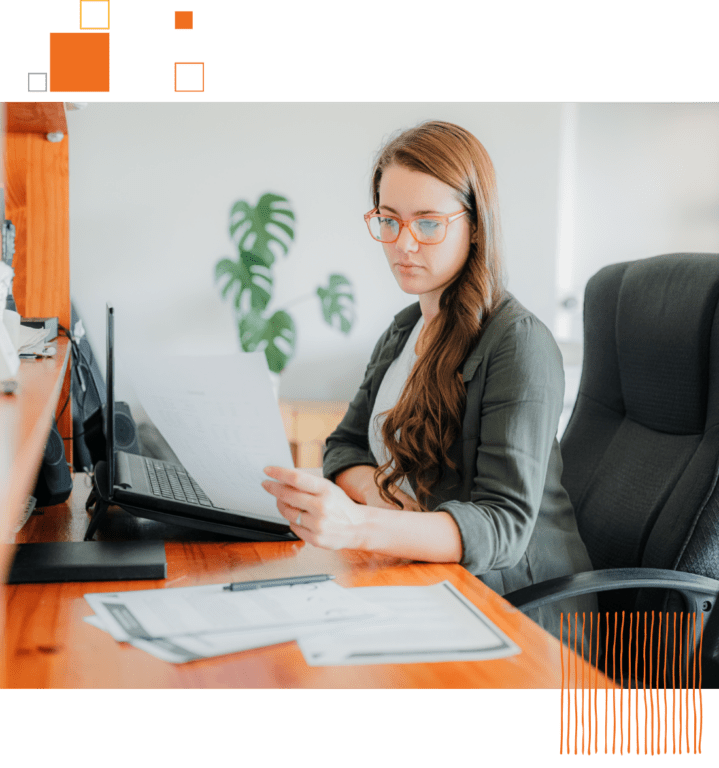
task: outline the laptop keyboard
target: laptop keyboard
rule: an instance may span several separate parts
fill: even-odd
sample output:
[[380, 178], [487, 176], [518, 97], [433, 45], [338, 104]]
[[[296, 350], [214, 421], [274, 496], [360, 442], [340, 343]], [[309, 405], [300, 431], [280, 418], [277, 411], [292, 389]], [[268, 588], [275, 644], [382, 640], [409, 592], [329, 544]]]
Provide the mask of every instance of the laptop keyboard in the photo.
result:
[[215, 507], [210, 500], [191, 476], [180, 468], [179, 472], [174, 466], [164, 464], [147, 457], [143, 457], [145, 462], [148, 478], [152, 492], [155, 496], [208, 507]]

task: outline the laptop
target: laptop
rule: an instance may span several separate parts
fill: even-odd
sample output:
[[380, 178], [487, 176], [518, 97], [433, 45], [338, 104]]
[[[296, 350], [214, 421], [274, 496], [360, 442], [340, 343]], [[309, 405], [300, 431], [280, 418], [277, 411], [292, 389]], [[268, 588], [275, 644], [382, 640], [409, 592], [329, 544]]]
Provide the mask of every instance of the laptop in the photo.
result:
[[[213, 503], [211, 499], [181, 465], [118, 450], [115, 444], [114, 345], [114, 307], [108, 303], [106, 335], [107, 351], [107, 404], [104, 423], [107, 451], [107, 458], [102, 481], [106, 489], [104, 509], [94, 512], [101, 518], [108, 504], [114, 504], [139, 517], [235, 536], [241, 539], [255, 541], [294, 541], [299, 540], [286, 524], [257, 518], [246, 512], [224, 508]], [[93, 519], [88, 530], [89, 537], [94, 533], [98, 521]]]

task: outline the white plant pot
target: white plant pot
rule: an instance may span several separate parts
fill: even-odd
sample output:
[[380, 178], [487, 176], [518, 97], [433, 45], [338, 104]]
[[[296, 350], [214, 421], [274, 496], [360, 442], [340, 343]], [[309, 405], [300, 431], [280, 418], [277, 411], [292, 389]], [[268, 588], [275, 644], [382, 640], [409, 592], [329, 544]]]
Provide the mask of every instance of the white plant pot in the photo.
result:
[[276, 400], [279, 400], [279, 392], [281, 375], [270, 371], [269, 374], [272, 386], [273, 393]]

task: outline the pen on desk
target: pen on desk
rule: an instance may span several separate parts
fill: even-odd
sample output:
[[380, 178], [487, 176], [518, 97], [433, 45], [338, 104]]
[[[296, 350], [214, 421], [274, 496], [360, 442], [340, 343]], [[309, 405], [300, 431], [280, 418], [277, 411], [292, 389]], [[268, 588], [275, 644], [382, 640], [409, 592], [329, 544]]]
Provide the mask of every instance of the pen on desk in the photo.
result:
[[243, 591], [270, 587], [299, 585], [334, 580], [336, 576], [325, 574], [314, 575], [251, 581], [232, 583], [223, 587], [224, 590], [235, 591]]

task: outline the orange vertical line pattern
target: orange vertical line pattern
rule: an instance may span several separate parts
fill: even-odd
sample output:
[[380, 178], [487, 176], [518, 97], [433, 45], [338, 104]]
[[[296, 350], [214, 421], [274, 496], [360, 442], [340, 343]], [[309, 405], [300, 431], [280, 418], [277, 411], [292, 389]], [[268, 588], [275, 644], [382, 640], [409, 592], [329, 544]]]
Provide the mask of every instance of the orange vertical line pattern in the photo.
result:
[[673, 754], [676, 754], [675, 728], [675, 679], [676, 657], [676, 612], [674, 612], [673, 617], [674, 617], [673, 640], [673, 652], [672, 675], [672, 699], [673, 703], [672, 722], [673, 750]]
[[[666, 722], [667, 697], [666, 696], [666, 686], [659, 686], [659, 660], [662, 658], [657, 650], [657, 754], [666, 754], [666, 750], [662, 751], [661, 747], [663, 741], [667, 744], [661, 735], [667, 732], [659, 730]], [[662, 612], [659, 610], [659, 630], [657, 633], [659, 648], [662, 649]], [[666, 643], [664, 649], [661, 654], [666, 656]], [[661, 698], [659, 695], [659, 688], [663, 688]], [[662, 709], [661, 702], [665, 703]]]
[[[667, 720], [668, 716], [667, 693], [667, 680], [666, 675], [667, 655], [667, 650], [665, 650], [664, 657], [664, 679], [663, 683], [664, 693], [665, 717], [665, 729], [664, 752], [667, 755], [667, 735], [668, 727]], [[669, 621], [668, 612], [666, 613], [665, 634], [665, 649], [668, 649], [668, 635]]]
[[629, 613], [629, 646], [627, 649], [627, 657], [629, 661], [629, 665], [628, 670], [629, 674], [627, 694], [627, 754], [632, 755], [632, 741], [634, 734], [634, 724], [633, 720], [636, 719], [636, 712], [633, 712], [633, 705], [632, 693], [636, 685], [636, 677], [632, 679], [632, 660], [636, 659], [637, 651], [634, 641], [634, 613]]
[[[597, 658], [596, 671], [594, 675], [594, 687], [598, 689], [599, 683], [599, 651], [601, 650], [599, 645], [602, 640], [602, 634], [601, 630], [602, 622], [602, 614], [597, 611]], [[594, 715], [597, 719], [597, 754], [599, 751], [599, 690], [597, 690], [597, 705], [594, 710]], [[607, 682], [605, 677], [604, 684], [604, 700], [606, 703], [607, 697]]]
[[[588, 666], [587, 671], [587, 754], [591, 756], [594, 743], [594, 700], [592, 686], [592, 668]], [[592, 615], [590, 612], [589, 617], [589, 641], [587, 651], [587, 659], [591, 664], [592, 658], [592, 623], [591, 619]], [[584, 626], [584, 614], [582, 614], [582, 623]]]
[[639, 733], [639, 729], [641, 722], [641, 714], [639, 711], [639, 611], [637, 611], [637, 634], [634, 645], [635, 649], [634, 654], [634, 754], [640, 754]]
[[701, 754], [701, 745], [703, 726], [703, 711], [702, 688], [702, 667], [701, 663], [702, 657], [703, 633], [704, 621], [703, 622], [704, 614], [702, 611], [701, 619], [699, 653], [700, 660], [699, 671], [699, 690], [700, 712], [699, 746], [699, 754]]
[[[654, 611], [652, 611], [652, 619], [651, 628], [649, 631], [649, 698], [646, 706], [649, 711], [649, 733], [647, 737], [649, 740], [649, 754], [652, 758], [656, 753], [656, 730], [657, 726], [655, 716], [656, 712], [655, 708], [656, 704], [656, 686], [652, 685], [654, 681], [652, 674], [654, 670]], [[643, 626], [645, 626], [644, 635], [646, 638], [646, 619]], [[654, 738], [651, 737], [654, 733]]]
[[568, 676], [567, 693], [567, 754], [570, 754], [570, 733], [571, 711], [571, 706], [569, 688], [570, 688], [569, 681], [571, 677], [571, 615], [569, 612], [567, 616], [568, 628], [567, 661], [567, 672]]
[[577, 667], [577, 634], [578, 612], [575, 612], [574, 617], [574, 709], [575, 727], [574, 732], [575, 736], [574, 745], [574, 755], [578, 754], [577, 750], [578, 734], [578, 724], [577, 685], [578, 672]]
[[632, 655], [631, 657], [633, 630], [633, 613], [630, 612], [629, 640], [628, 645], [628, 658], [629, 662], [628, 667], [628, 729], [628, 738], [627, 749], [629, 754], [631, 750], [631, 694], [632, 684], [631, 663]]
[[[587, 755], [591, 753], [592, 743], [591, 715], [589, 711], [589, 693], [592, 683], [589, 671], [583, 663], [582, 668], [582, 699], [584, 702], [584, 714], [585, 724], [584, 731], [586, 735], [585, 750], [581, 753]], [[584, 655], [584, 632], [586, 628], [585, 614], [582, 610], [582, 662], [592, 655], [588, 650], [586, 658]], [[584, 684], [584, 676], [586, 672], [587, 682], [586, 687]]]
[[582, 739], [582, 754], [584, 754], [584, 747], [585, 743], [584, 734], [584, 642], [585, 620], [585, 611], [582, 614], [582, 631], [581, 650], [582, 662], [583, 660], [582, 669], [581, 684], [582, 688], [581, 711]]
[[625, 611], [622, 611], [622, 619], [620, 637], [620, 754], [623, 754], [623, 644], [624, 642], [623, 637], [624, 625]]
[[696, 755], [697, 739], [697, 702], [695, 694], [697, 687], [697, 656], [696, 652], [697, 642], [697, 616], [696, 611], [692, 615], [692, 685], [689, 700], [691, 704], [692, 716], [691, 742], [692, 748], [692, 754]]
[[639, 611], [637, 611], [636, 620], [634, 623], [634, 685], [632, 686], [634, 703], [632, 710], [632, 722], [631, 727], [634, 734], [634, 754], [639, 755], [639, 659]]
[[[567, 731], [567, 754], [572, 754], [572, 738], [574, 734], [574, 730], [577, 726], [574, 708], [574, 692], [571, 685], [567, 682], [567, 708], [569, 711], [569, 721], [570, 725]], [[568, 681], [572, 680], [572, 670], [571, 666], [572, 660], [572, 625], [571, 614], [567, 613], [567, 636], [568, 640], [567, 651], [567, 675]], [[568, 706], [571, 700], [572, 706]]]
[[689, 634], [690, 626], [689, 614], [687, 612], [687, 626], [686, 659], [687, 659], [686, 672], [684, 678], [684, 751], [689, 755], [691, 751], [689, 745], [689, 733], [690, 729], [689, 724], [689, 665], [690, 645], [691, 639]]
[[[692, 687], [692, 710], [694, 714], [694, 754], [697, 755], [702, 750], [699, 741], [699, 686], [701, 686], [701, 675], [702, 659], [701, 655], [702, 627], [704, 616], [703, 611], [700, 619], [699, 636], [699, 682], [697, 686], [697, 655], [695, 650], [694, 657], [694, 684]], [[694, 647], [696, 650], [696, 614], [694, 614]]]
[[[616, 684], [616, 647], [617, 633], [618, 615], [615, 610], [614, 621], [613, 652], [613, 659], [612, 682]], [[613, 743], [612, 754], [615, 754], [616, 740], [616, 707], [615, 694], [616, 688], [614, 684], [612, 689], [613, 709]]]
[[[652, 611], [652, 631], [651, 636], [652, 640], [650, 650], [652, 662], [652, 721], [653, 719], [652, 731], [654, 734], [654, 748], [651, 755], [659, 755], [659, 726], [661, 719], [659, 712], [659, 654], [661, 653], [662, 639], [661, 641], [662, 623], [661, 613], [657, 615], [657, 647], [655, 652], [654, 647], [654, 611]], [[654, 664], [655, 659], [657, 663]]]
[[[564, 709], [563, 705], [564, 701], [564, 650], [562, 645], [560, 642], [560, 654], [561, 676], [561, 686], [560, 709], [560, 754], [563, 754], [563, 736], [564, 714]], [[562, 611], [560, 614], [560, 638], [563, 637], [564, 616]]]
[[[644, 610], [644, 644], [642, 647], [642, 700], [644, 703], [644, 732], [643, 736], [644, 748], [643, 755], [649, 755], [650, 747], [647, 741], [649, 738], [649, 695], [647, 691], [647, 612]], [[649, 686], [651, 689], [652, 680], [651, 675], [649, 678]]]
[[600, 614], [598, 613], [597, 641], [595, 676], [594, 703], [595, 727], [595, 755], [598, 750], [598, 735], [599, 725], [597, 711], [597, 699], [598, 677], [598, 663], [600, 647]]
[[697, 688], [697, 656], [696, 652], [697, 642], [697, 617], [696, 612], [692, 614], [692, 689]]
[[[567, 755], [571, 754], [572, 748], [572, 734], [574, 707], [574, 699], [572, 695], [572, 688], [570, 684], [572, 676], [572, 670], [570, 666], [572, 658], [572, 650], [571, 645], [567, 645], [567, 726], [566, 747]], [[571, 621], [568, 613], [567, 615], [567, 639], [571, 644], [571, 633]]]
[[[660, 704], [661, 698], [659, 694], [659, 659], [661, 658], [662, 638], [662, 615], [660, 610], [658, 614], [657, 641], [657, 675], [654, 682], [654, 687], [656, 692], [654, 698], [654, 719], [656, 724], [654, 727], [656, 732], [655, 735], [656, 744], [654, 751], [657, 755], [661, 754], [661, 731], [659, 730], [661, 725]], [[655, 616], [652, 613], [652, 618]]]
[[606, 635], [605, 658], [605, 754], [607, 754], [608, 744], [608, 699], [607, 676], [608, 653], [609, 631], [609, 611], [606, 614]]
[[[577, 693], [576, 689], [577, 683], [577, 670], [576, 661], [577, 659], [576, 652], [573, 656], [571, 652], [572, 633], [575, 625], [570, 623], [569, 636], [569, 650], [567, 654], [567, 666], [569, 670], [569, 676], [572, 681], [570, 688], [570, 694], [572, 698], [572, 730], [569, 737], [568, 749], [571, 749], [573, 756], [577, 754], [576, 740], [577, 736]], [[571, 668], [572, 658], [574, 658], [574, 674], [573, 677]], [[574, 746], [572, 746], [572, 740], [574, 740]], [[568, 613], [567, 618], [571, 616]]]
[[683, 625], [683, 613], [680, 611], [679, 618], [680, 616], [679, 635], [679, 662], [678, 666], [679, 672], [679, 679], [678, 683], [679, 693], [679, 722], [678, 726], [679, 740], [679, 754], [682, 754], [681, 750], [682, 744], [681, 740], [682, 734], [682, 699], [681, 695], [682, 687], [682, 663], [681, 665], [682, 653]]

